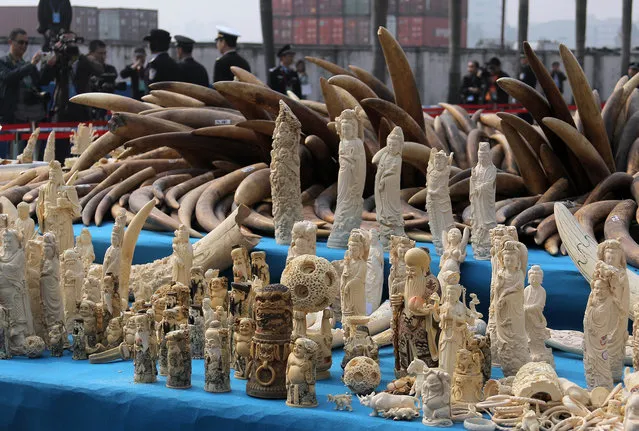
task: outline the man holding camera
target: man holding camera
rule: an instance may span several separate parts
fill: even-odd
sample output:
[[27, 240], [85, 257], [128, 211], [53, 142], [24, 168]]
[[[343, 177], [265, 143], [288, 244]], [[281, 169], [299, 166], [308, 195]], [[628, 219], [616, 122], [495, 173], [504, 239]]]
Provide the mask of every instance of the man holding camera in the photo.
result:
[[36, 121], [42, 120], [46, 115], [43, 98], [38, 86], [39, 74], [37, 67], [42, 55], [39, 51], [34, 54], [30, 62], [25, 61], [23, 57], [29, 44], [26, 31], [17, 27], [9, 34], [9, 53], [4, 57], [0, 58], [0, 123], [16, 123]]
[[146, 95], [146, 87], [144, 82], [146, 57], [146, 50], [142, 47], [134, 49], [134, 61], [131, 65], [127, 65], [124, 69], [120, 71], [120, 77], [124, 79], [130, 78], [131, 82], [131, 87], [132, 97], [137, 100], [141, 100], [142, 96]]

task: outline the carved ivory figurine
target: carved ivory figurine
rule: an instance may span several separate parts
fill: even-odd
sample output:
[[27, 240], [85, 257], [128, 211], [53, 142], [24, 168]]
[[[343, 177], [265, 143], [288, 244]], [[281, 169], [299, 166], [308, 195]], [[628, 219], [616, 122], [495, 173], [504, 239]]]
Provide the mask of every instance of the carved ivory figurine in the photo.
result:
[[380, 239], [385, 249], [390, 249], [390, 235], [404, 236], [404, 224], [400, 192], [402, 153], [404, 141], [403, 133], [401, 127], [395, 127], [387, 138], [387, 145], [378, 151], [373, 158], [372, 163], [378, 165], [375, 180], [375, 204], [377, 221], [380, 225]]
[[40, 128], [36, 128], [31, 134], [28, 140], [23, 153], [17, 156], [17, 162], [23, 164], [32, 163], [34, 159], [34, 155], [35, 147], [39, 137], [40, 132]]
[[43, 159], [44, 162], [49, 163], [55, 159], [55, 131], [51, 131], [47, 139], [46, 145], [44, 150]]
[[77, 129], [73, 131], [70, 141], [72, 145], [71, 150], [71, 154], [77, 155], [81, 155], [89, 146], [92, 142], [97, 136], [97, 132], [93, 128], [92, 124], [87, 125], [83, 123], [80, 123], [77, 128]]
[[450, 401], [451, 399], [451, 384], [450, 377], [446, 372], [439, 369], [429, 369], [426, 373], [421, 393], [422, 394], [423, 424], [428, 426], [445, 427], [452, 426]]
[[371, 229], [369, 232], [370, 243], [367, 264], [367, 273], [365, 287], [366, 295], [366, 314], [369, 315], [378, 308], [381, 303], [382, 294], [384, 279], [384, 251], [380, 239], [380, 232], [376, 229]]
[[92, 242], [92, 238], [90, 232], [87, 228], [83, 228], [80, 234], [76, 239], [76, 243], [75, 247], [82, 261], [84, 269], [85, 277], [89, 272], [90, 268], [94, 261], [95, 257], [94, 248]]
[[635, 393], [628, 397], [626, 402], [624, 422], [624, 431], [634, 431], [639, 429], [639, 394]]
[[543, 313], [546, 302], [546, 292], [542, 285], [543, 279], [543, 271], [539, 265], [533, 265], [528, 272], [528, 279], [530, 284], [524, 290], [525, 325], [531, 354], [531, 358], [533, 362], [546, 362], [554, 367], [554, 360], [551, 349], [545, 346], [545, 341], [550, 338], [550, 332], [546, 326], [547, 323]]
[[248, 379], [249, 373], [250, 347], [255, 330], [255, 324], [252, 318], [243, 318], [239, 321], [237, 329], [233, 334], [234, 347], [233, 351], [234, 355], [233, 366], [235, 370], [234, 378], [244, 380]]
[[166, 335], [167, 343], [168, 371], [166, 385], [168, 388], [182, 389], [186, 389], [191, 387], [191, 378], [192, 364], [190, 350], [190, 344], [188, 330], [181, 329], [170, 332]]
[[46, 328], [49, 328], [55, 324], [64, 322], [64, 307], [63, 296], [60, 283], [60, 266], [59, 255], [55, 238], [54, 233], [46, 233], [43, 238], [43, 256], [40, 281], [40, 291]]
[[318, 344], [307, 338], [299, 338], [294, 342], [293, 351], [289, 354], [286, 369], [287, 405], [293, 407], [316, 407], [318, 404], [315, 391], [316, 375], [316, 354], [318, 351]]
[[[448, 231], [442, 233], [442, 240], [444, 251], [440, 260], [440, 275], [448, 271], [451, 271], [460, 273], [460, 266], [466, 257], [466, 247], [468, 243], [468, 239], [470, 234], [468, 227], [464, 229], [463, 237], [461, 231], [457, 228], [453, 228]], [[444, 281], [438, 276], [438, 279], [442, 285]]]
[[251, 267], [250, 263], [248, 259], [248, 254], [245, 248], [241, 247], [234, 247], [231, 252], [233, 264], [232, 271], [233, 269], [233, 281], [236, 283], [243, 283], [251, 281]]
[[167, 336], [169, 333], [178, 329], [177, 318], [177, 310], [173, 308], [163, 310], [163, 317], [157, 328], [157, 338], [159, 345], [159, 374], [164, 376], [168, 374], [168, 349]]
[[507, 241], [499, 253], [499, 267], [497, 274], [494, 297], [496, 301], [495, 310], [495, 343], [499, 361], [505, 376], [515, 375], [519, 368], [531, 360], [525, 326], [524, 303], [524, 291], [525, 269], [527, 265], [527, 250], [524, 244], [517, 241]]
[[453, 155], [447, 156], [444, 151], [437, 151], [434, 147], [431, 151], [427, 171], [427, 191], [426, 208], [428, 213], [430, 230], [433, 236], [433, 240], [438, 256], [444, 252], [441, 240], [443, 232], [448, 232], [454, 225], [448, 182]]
[[438, 326], [434, 320], [438, 310], [440, 291], [440, 286], [435, 276], [429, 272], [431, 260], [428, 251], [420, 248], [412, 248], [406, 254], [405, 259], [408, 275], [404, 293], [391, 295], [391, 303], [393, 310], [394, 329], [398, 332], [394, 333], [395, 364], [395, 371], [396, 377], [405, 376], [408, 365], [416, 358], [421, 359], [429, 367], [436, 367], [438, 363], [438, 351], [437, 340]]
[[251, 272], [253, 277], [259, 278], [263, 286], [270, 284], [270, 275], [269, 266], [266, 262], [266, 252], [262, 251], [251, 252]]
[[368, 234], [364, 231], [359, 229], [353, 229], [349, 238], [347, 251], [344, 260], [344, 269], [342, 274], [340, 287], [341, 293], [342, 321], [345, 321], [344, 317], [357, 316], [366, 316], [365, 286], [366, 280], [367, 262], [369, 246]]
[[476, 166], [472, 168], [470, 184], [471, 219], [472, 237], [473, 257], [477, 260], [488, 260], [490, 257], [490, 248], [491, 244], [489, 231], [496, 226], [495, 193], [496, 195], [496, 169], [492, 161], [490, 153], [490, 146], [488, 142], [481, 142], [479, 147], [478, 156], [478, 162]]
[[188, 230], [185, 225], [180, 225], [176, 231], [172, 246], [173, 247], [172, 264], [172, 281], [184, 284], [186, 286], [190, 286], [191, 269], [193, 262], [193, 248], [189, 240], [189, 235]]
[[27, 245], [29, 240], [33, 239], [36, 235], [35, 227], [35, 223], [29, 214], [29, 204], [25, 202], [20, 202], [17, 206], [18, 218], [14, 222], [14, 229], [16, 230], [20, 237], [23, 249], [26, 250]]
[[222, 306], [226, 310], [229, 306], [229, 296], [227, 288], [228, 282], [227, 277], [215, 277], [210, 280], [209, 285], [209, 289], [208, 293], [211, 301], [211, 308], [215, 310], [218, 306]]
[[62, 255], [61, 270], [66, 324], [68, 329], [71, 325], [71, 321], [76, 315], [76, 309], [81, 299], [83, 277], [84, 277], [82, 265], [79, 256], [74, 249], [67, 249]]
[[584, 318], [584, 368], [586, 376], [586, 381], [590, 389], [601, 386], [609, 389], [613, 388], [613, 381], [609, 355], [610, 337], [616, 326], [617, 321], [610, 318], [620, 312], [620, 306], [615, 297], [614, 274], [604, 262], [597, 261], [591, 284], [591, 290]]
[[221, 327], [220, 321], [213, 321], [210, 328], [206, 330], [205, 339], [205, 350], [204, 354], [205, 360], [205, 383], [204, 390], [208, 392], [219, 393], [227, 392], [231, 391], [230, 380], [230, 355], [228, 341], [228, 330]]
[[389, 259], [391, 266], [388, 281], [389, 290], [390, 294], [403, 294], [406, 280], [406, 272], [405, 255], [407, 251], [415, 246], [415, 242], [406, 237], [396, 236], [391, 236], [391, 247]]
[[279, 101], [280, 107], [273, 134], [273, 141], [271, 153], [270, 179], [273, 213], [275, 228], [275, 239], [278, 244], [290, 244], [291, 238], [291, 233], [294, 223], [304, 219], [301, 196], [300, 167], [300, 159], [298, 149], [301, 130], [301, 124], [284, 101]]
[[156, 339], [151, 337], [151, 318], [144, 312], [130, 318], [135, 320], [136, 331], [134, 349], [135, 353], [134, 358], [134, 383], [152, 383], [157, 381], [157, 371], [156, 367], [157, 349], [157, 344], [153, 342]]
[[335, 119], [337, 131], [340, 137], [339, 154], [339, 166], [337, 190], [337, 199], [334, 222], [326, 245], [331, 248], [342, 248], [346, 247], [351, 230], [360, 227], [362, 218], [363, 202], [363, 194], [366, 178], [366, 157], [362, 139], [363, 133], [363, 125], [359, 120], [354, 110], [346, 109]]
[[87, 341], [84, 329], [84, 324], [83, 319], [77, 318], [73, 320], [73, 327], [72, 331], [73, 343], [72, 348], [73, 352], [72, 357], [73, 360], [85, 360], [89, 358], [86, 351]]
[[629, 282], [626, 271], [626, 257], [619, 241], [612, 239], [602, 242], [597, 249], [597, 258], [606, 268], [612, 275], [611, 281], [612, 290], [616, 305], [620, 308], [618, 314], [615, 315], [617, 320], [616, 326], [612, 329], [608, 343], [609, 363], [612, 373], [613, 382], [621, 381], [623, 374], [623, 364], [625, 356], [625, 345], [628, 338], [628, 319], [630, 308], [630, 303]]
[[289, 246], [286, 262], [288, 262], [296, 257], [307, 254], [314, 255], [316, 254], [316, 241], [317, 227], [313, 222], [306, 220], [297, 222], [294, 224], [291, 236], [292, 237], [290, 247]]
[[482, 391], [483, 387], [482, 364], [482, 355], [480, 351], [473, 352], [463, 348], [456, 352], [456, 362], [455, 373], [452, 382], [452, 398], [455, 403], [470, 403], [474, 404], [479, 402], [483, 399], [483, 395]]
[[201, 267], [196, 266], [191, 268], [190, 281], [190, 289], [191, 305], [198, 306], [202, 306], [202, 301], [205, 295], [205, 282], [204, 273]]
[[49, 165], [49, 181], [43, 186], [38, 197], [36, 211], [40, 228], [44, 232], [54, 232], [58, 241], [59, 249], [61, 253], [74, 246], [73, 220], [81, 215], [80, 211], [81, 209], [75, 187], [64, 185], [62, 172], [60, 163], [54, 160]]
[[50, 351], [52, 357], [62, 357], [64, 349], [64, 339], [67, 335], [62, 323], [58, 323], [51, 325], [48, 335], [49, 335], [49, 340], [48, 347]]

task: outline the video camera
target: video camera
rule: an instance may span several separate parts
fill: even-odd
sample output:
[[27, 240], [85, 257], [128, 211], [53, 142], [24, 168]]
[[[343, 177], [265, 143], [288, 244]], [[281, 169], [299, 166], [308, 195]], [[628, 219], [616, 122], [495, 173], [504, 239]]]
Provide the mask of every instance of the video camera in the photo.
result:
[[80, 54], [78, 44], [84, 42], [84, 38], [77, 36], [74, 32], [69, 32], [61, 31], [53, 45], [53, 50], [56, 54], [63, 58], [70, 59], [78, 57]]
[[100, 75], [94, 75], [90, 77], [90, 83], [91, 91], [94, 92], [113, 93], [117, 90], [122, 91], [126, 90], [126, 83], [122, 82], [116, 83], [117, 74], [113, 73], [104, 73]]

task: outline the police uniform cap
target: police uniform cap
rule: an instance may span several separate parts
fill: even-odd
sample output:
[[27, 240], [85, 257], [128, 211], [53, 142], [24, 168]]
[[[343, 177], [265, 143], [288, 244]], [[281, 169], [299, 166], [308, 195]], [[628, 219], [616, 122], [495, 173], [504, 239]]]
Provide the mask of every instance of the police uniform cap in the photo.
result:
[[218, 32], [216, 39], [215, 38], [216, 41], [222, 39], [229, 41], [233, 41], [238, 39], [237, 38], [241, 36], [239, 32], [236, 30], [226, 26], [217, 25], [216, 28]]
[[634, 62], [629, 64], [629, 69], [638, 70], [639, 70], [639, 63]]
[[295, 51], [292, 50], [292, 46], [290, 44], [286, 44], [278, 51], [277, 56], [280, 57], [291, 54], [295, 54]]
[[175, 35], [174, 38], [176, 42], [178, 47], [193, 45], [196, 44], [194, 40], [185, 36], [179, 35]]
[[145, 36], [143, 40], [146, 41], [156, 41], [160, 42], [164, 41], [165, 42], [170, 42], [171, 38], [170, 33], [164, 30], [160, 29], [152, 29], [147, 36]]

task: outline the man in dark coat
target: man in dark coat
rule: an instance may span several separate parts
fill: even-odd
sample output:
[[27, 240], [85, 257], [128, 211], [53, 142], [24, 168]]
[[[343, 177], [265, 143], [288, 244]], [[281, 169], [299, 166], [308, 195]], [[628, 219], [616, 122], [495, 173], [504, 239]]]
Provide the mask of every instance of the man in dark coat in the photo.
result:
[[496, 57], [492, 57], [487, 64], [486, 71], [484, 74], [484, 103], [489, 104], [505, 104], [509, 103], [509, 96], [497, 83], [497, 79], [510, 76], [501, 70], [501, 61]]
[[521, 69], [519, 77], [519, 80], [525, 83], [534, 89], [537, 83], [537, 79], [530, 65], [526, 56], [522, 55], [520, 59]]
[[481, 96], [482, 88], [481, 71], [479, 67], [479, 63], [476, 61], [469, 61], [467, 67], [467, 74], [463, 78], [460, 94], [460, 103], [465, 104], [478, 104], [482, 103]]
[[151, 83], [166, 81], [181, 81], [181, 72], [177, 63], [169, 56], [168, 51], [170, 46], [171, 38], [170, 33], [164, 30], [158, 29], [153, 29], [143, 40], [149, 42], [150, 49], [152, 56], [146, 68], [145, 77], [145, 82], [148, 88]]
[[298, 98], [302, 98], [300, 80], [297, 71], [293, 68], [291, 68], [296, 53], [292, 50], [291, 46], [287, 44], [278, 51], [278, 55], [280, 62], [279, 66], [269, 69], [269, 75], [268, 84], [270, 88], [283, 94], [287, 94], [289, 90], [296, 94]]
[[218, 57], [215, 63], [213, 75], [213, 82], [224, 81], [232, 81], [235, 77], [231, 71], [231, 66], [236, 66], [241, 68], [250, 72], [251, 68], [247, 61], [237, 53], [236, 49], [238, 36], [240, 36], [238, 32], [227, 27], [218, 26], [218, 35], [215, 40], [217, 48], [222, 55]]
[[57, 37], [61, 30], [70, 31], [72, 19], [72, 7], [69, 0], [40, 0], [38, 4], [38, 16], [39, 26], [37, 31], [44, 36], [45, 42], [43, 46], [43, 51], [48, 51], [52, 46], [51, 40]]
[[134, 50], [134, 61], [131, 65], [127, 65], [120, 73], [121, 78], [125, 79], [130, 78], [131, 84], [132, 97], [137, 100], [141, 100], [141, 97], [146, 94], [146, 88], [144, 82], [145, 74], [146, 52], [144, 48], [141, 47]]
[[209, 86], [209, 78], [205, 67], [192, 57], [192, 53], [195, 42], [194, 40], [184, 36], [178, 35], [174, 36], [177, 46], [178, 66], [180, 67], [183, 81], [207, 87]]
[[554, 61], [551, 66], [551, 76], [553, 80], [557, 86], [561, 94], [563, 95], [564, 89], [564, 82], [567, 78], [565, 74], [561, 71], [559, 61]]

